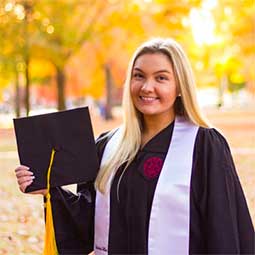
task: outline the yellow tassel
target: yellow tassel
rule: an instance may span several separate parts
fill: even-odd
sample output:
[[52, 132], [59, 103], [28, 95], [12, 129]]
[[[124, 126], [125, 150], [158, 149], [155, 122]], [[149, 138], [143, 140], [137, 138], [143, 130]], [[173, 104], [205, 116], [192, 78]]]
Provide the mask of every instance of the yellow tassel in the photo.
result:
[[50, 162], [47, 174], [47, 186], [46, 205], [46, 216], [45, 231], [44, 250], [43, 255], [58, 255], [58, 252], [55, 237], [54, 225], [53, 220], [51, 203], [50, 188], [50, 178], [51, 170], [54, 158], [55, 152], [55, 151], [53, 148], [51, 155]]

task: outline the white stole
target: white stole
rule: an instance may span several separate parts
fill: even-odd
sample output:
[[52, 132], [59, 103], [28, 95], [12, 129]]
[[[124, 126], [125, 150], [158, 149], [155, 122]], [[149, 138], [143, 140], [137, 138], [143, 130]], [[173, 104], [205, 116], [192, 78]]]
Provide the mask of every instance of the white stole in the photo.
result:
[[[180, 117], [176, 117], [171, 142], [159, 178], [154, 195], [149, 224], [148, 247], [148, 255], [164, 254], [175, 255], [189, 254], [189, 237], [190, 215], [190, 186], [192, 165], [192, 161], [194, 145], [198, 129], [198, 126], [191, 123]], [[97, 191], [96, 195], [95, 218], [95, 229], [94, 250], [96, 255], [108, 255], [110, 212], [110, 189], [105, 195]], [[101, 165], [104, 164], [111, 153], [111, 148], [115, 147], [121, 133], [117, 131], [109, 141], [106, 146], [102, 158]]]

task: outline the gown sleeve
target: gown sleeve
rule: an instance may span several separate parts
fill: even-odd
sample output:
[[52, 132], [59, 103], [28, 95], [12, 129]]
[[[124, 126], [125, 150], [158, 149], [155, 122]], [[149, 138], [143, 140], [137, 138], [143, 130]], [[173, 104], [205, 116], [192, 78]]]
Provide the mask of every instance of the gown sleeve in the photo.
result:
[[255, 240], [254, 229], [245, 198], [234, 164], [229, 147], [226, 140], [219, 132], [214, 129], [206, 129], [200, 128], [197, 139], [194, 153], [195, 157], [193, 176], [194, 181], [192, 187], [194, 195], [196, 196], [197, 206], [199, 213], [200, 225], [202, 230], [203, 242], [203, 252], [207, 254], [255, 254], [255, 247], [254, 249]]
[[[87, 254], [93, 251], [94, 241], [94, 222], [95, 200], [96, 193], [94, 187], [94, 181], [78, 185], [77, 190], [77, 195], [61, 187], [51, 188], [51, 193], [52, 209], [54, 224], [55, 236], [59, 253], [60, 255], [81, 254]], [[100, 162], [107, 140], [102, 138], [104, 134], [99, 137], [100, 139], [96, 143], [98, 156]]]

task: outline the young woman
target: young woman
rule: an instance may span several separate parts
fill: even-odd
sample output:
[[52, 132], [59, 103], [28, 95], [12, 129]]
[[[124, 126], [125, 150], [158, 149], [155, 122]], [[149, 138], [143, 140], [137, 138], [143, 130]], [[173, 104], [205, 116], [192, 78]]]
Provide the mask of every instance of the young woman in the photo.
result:
[[[228, 144], [222, 135], [210, 126], [200, 113], [195, 92], [195, 83], [189, 62], [181, 46], [173, 39], [153, 39], [141, 45], [134, 54], [128, 69], [123, 96], [123, 124], [118, 128], [102, 135], [97, 140], [97, 149], [101, 164], [96, 181], [78, 186], [78, 196], [60, 187], [51, 190], [55, 232], [59, 254], [85, 254], [94, 250], [96, 254], [246, 254], [252, 254], [254, 250], [254, 230], [245, 199], [234, 165]], [[20, 166], [15, 170], [21, 191], [33, 182], [32, 176], [25, 166]], [[45, 194], [45, 189], [36, 193]]]

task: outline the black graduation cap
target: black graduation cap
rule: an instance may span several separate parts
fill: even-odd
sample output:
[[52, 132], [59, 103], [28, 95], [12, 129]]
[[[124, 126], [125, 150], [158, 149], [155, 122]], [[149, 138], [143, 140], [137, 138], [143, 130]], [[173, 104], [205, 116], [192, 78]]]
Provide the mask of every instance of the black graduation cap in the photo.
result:
[[90, 181], [95, 179], [99, 166], [91, 122], [88, 107], [81, 107], [81, 108], [27, 117], [14, 119], [14, 125], [20, 162], [21, 164], [29, 167], [34, 174], [35, 178], [32, 184], [26, 188], [26, 193], [37, 190], [47, 188], [47, 174], [52, 156], [52, 149], [55, 151], [50, 174], [50, 187], [54, 187], [59, 186]]

